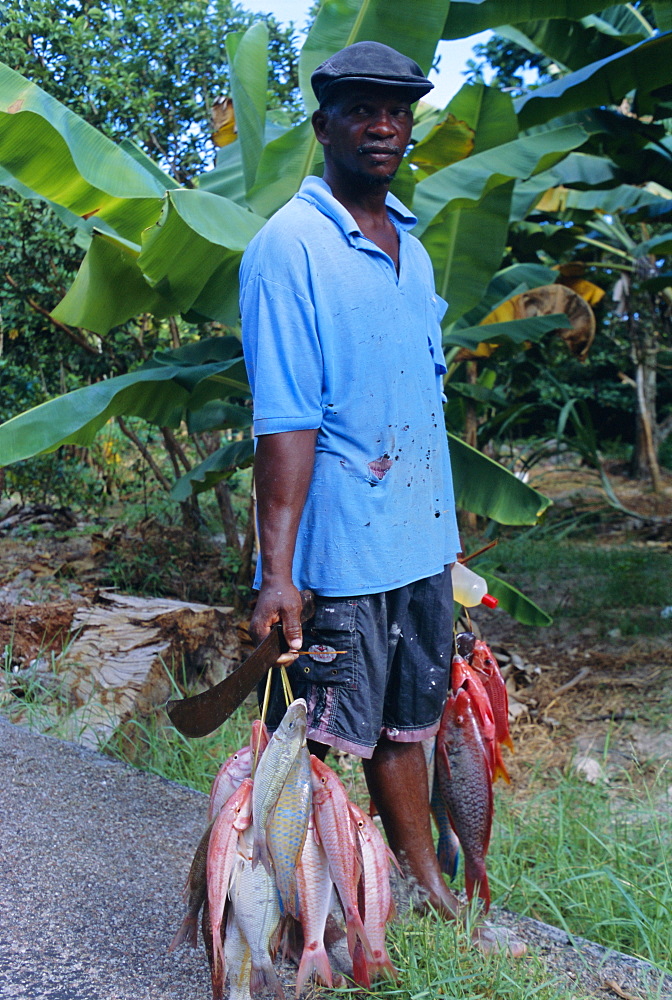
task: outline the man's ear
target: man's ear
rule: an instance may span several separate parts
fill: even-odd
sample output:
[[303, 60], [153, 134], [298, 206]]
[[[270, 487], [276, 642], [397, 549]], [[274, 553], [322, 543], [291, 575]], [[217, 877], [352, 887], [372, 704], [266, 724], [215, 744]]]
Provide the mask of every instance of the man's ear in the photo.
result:
[[327, 129], [328, 117], [327, 112], [321, 109], [317, 109], [313, 114], [311, 120], [315, 135], [318, 141], [324, 146], [329, 145]]

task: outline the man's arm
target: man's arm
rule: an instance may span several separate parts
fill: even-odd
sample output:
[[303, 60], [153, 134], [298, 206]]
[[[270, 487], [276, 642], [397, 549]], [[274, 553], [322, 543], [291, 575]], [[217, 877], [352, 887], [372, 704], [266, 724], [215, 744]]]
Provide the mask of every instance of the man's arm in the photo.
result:
[[292, 580], [292, 567], [297, 533], [313, 470], [317, 429], [310, 429], [263, 435], [259, 436], [255, 456], [255, 481], [262, 567], [262, 584], [250, 627], [252, 638], [259, 644], [277, 621], [282, 621], [284, 635], [291, 649], [300, 649], [302, 638], [300, 618], [301, 606], [300, 595]]

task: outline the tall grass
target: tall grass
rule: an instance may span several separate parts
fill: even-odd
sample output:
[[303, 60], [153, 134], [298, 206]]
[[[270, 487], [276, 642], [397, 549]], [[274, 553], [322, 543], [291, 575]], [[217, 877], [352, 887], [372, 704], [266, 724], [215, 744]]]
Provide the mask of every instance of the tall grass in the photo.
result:
[[668, 775], [666, 768], [649, 783], [643, 780], [637, 789], [628, 780], [616, 791], [565, 777], [553, 781], [548, 788], [521, 802], [505, 792], [497, 795], [496, 815], [488, 867], [493, 896], [508, 908], [563, 928], [570, 935], [577, 935], [649, 961], [672, 974], [672, 872], [668, 857], [672, 846], [672, 802], [666, 795]]

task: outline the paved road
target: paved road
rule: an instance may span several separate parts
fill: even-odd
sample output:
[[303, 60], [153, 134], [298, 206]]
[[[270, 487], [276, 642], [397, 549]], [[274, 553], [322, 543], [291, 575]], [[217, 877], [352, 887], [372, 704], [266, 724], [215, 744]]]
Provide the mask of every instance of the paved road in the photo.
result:
[[204, 952], [183, 947], [169, 956], [166, 949], [182, 917], [181, 892], [193, 852], [205, 825], [207, 796], [68, 743], [26, 732], [0, 718], [0, 998], [8, 1000], [206, 1000], [211, 996]]

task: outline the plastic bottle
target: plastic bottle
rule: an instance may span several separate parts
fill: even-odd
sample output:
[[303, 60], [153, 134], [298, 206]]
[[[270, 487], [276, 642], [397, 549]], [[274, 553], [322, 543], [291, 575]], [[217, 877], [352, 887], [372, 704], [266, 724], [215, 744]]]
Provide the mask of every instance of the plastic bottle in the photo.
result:
[[462, 563], [456, 562], [452, 566], [451, 573], [454, 601], [465, 607], [471, 607], [482, 604], [490, 608], [497, 607], [498, 601], [494, 596], [487, 593], [487, 582]]

